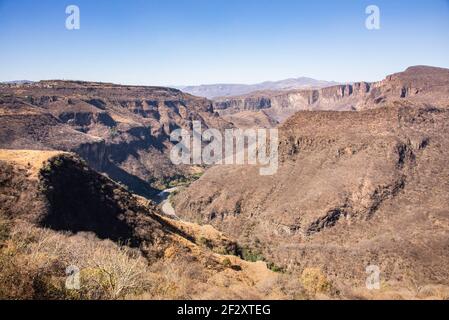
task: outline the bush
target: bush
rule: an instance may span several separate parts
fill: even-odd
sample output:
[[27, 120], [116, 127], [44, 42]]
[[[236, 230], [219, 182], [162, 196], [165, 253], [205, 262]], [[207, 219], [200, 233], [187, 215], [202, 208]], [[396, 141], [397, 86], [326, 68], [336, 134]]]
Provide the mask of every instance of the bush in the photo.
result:
[[270, 263], [267, 263], [267, 266], [271, 271], [279, 273], [283, 273], [284, 271], [284, 269], [282, 267], [278, 266], [272, 262], [268, 262]]
[[[0, 298], [7, 299], [123, 299], [130, 295], [138, 295], [147, 289], [148, 283], [146, 275], [149, 271], [147, 261], [141, 256], [140, 252], [124, 246], [120, 246], [107, 240], [103, 241], [91, 235], [70, 235], [58, 233], [51, 230], [42, 229], [26, 224], [20, 224], [11, 231], [10, 237], [0, 251]], [[66, 268], [71, 265], [76, 265], [80, 270], [80, 290], [70, 290], [65, 288], [65, 282], [67, 278]]]
[[322, 294], [330, 293], [332, 288], [331, 282], [327, 278], [322, 271], [318, 268], [307, 268], [303, 270], [300, 279], [300, 281], [304, 288], [309, 294], [314, 295], [318, 293], [324, 293]]
[[63, 165], [63, 162], [62, 158], [59, 157], [53, 160], [53, 165], [57, 167], [59, 167]]
[[261, 252], [247, 248], [242, 248], [241, 251], [241, 258], [246, 261], [253, 262], [261, 261], [265, 261], [265, 259], [263, 256]]
[[117, 248], [100, 248], [94, 251], [92, 257], [87, 262], [87, 267], [81, 270], [81, 282], [83, 297], [90, 299], [122, 299], [131, 294], [136, 295], [143, 292], [148, 284], [146, 280], [145, 274], [148, 270], [146, 261], [137, 253], [126, 247]]
[[230, 259], [229, 258], [226, 258], [222, 261], [222, 265], [227, 268], [231, 267], [232, 265], [232, 263]]
[[109, 135], [111, 139], [113, 139], [119, 135], [119, 133], [117, 127], [111, 127], [109, 130]]
[[200, 237], [197, 241], [197, 244], [203, 247], [211, 249], [213, 248], [213, 244], [212, 244], [211, 240], [204, 237]]
[[9, 238], [10, 230], [10, 223], [7, 221], [0, 218], [0, 248], [1, 248], [4, 242]]

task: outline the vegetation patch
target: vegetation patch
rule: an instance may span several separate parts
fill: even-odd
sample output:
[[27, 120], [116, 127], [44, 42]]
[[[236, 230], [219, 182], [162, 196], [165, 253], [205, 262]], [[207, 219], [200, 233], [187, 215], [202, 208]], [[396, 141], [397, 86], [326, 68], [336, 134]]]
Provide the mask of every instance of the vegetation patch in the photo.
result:
[[321, 294], [330, 294], [332, 289], [332, 284], [331, 282], [322, 271], [320, 268], [305, 268], [302, 273], [300, 277], [300, 281], [302, 285], [307, 292], [312, 295]]
[[251, 262], [264, 261], [265, 261], [265, 258], [262, 253], [258, 250], [252, 249], [247, 247], [243, 247], [240, 251], [240, 256], [243, 260]]
[[197, 180], [200, 179], [203, 174], [203, 172], [193, 173], [195, 174], [185, 175], [177, 175], [160, 179], [154, 179], [149, 181], [150, 185], [154, 188], [159, 190], [163, 190], [171, 188], [180, 187], [186, 187], [188, 186]]
[[7, 220], [0, 218], [0, 248], [2, 247], [5, 241], [9, 238], [10, 234], [10, 222]]

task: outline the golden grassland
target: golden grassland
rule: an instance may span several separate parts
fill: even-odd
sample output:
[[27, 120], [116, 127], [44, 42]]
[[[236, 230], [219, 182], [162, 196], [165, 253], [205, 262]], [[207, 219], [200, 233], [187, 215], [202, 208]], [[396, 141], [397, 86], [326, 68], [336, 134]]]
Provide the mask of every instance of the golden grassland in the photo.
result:
[[37, 179], [39, 172], [42, 167], [44, 162], [54, 157], [65, 154], [65, 152], [59, 151], [35, 150], [14, 150], [0, 149], [0, 161], [3, 161], [15, 164], [28, 170], [32, 178]]

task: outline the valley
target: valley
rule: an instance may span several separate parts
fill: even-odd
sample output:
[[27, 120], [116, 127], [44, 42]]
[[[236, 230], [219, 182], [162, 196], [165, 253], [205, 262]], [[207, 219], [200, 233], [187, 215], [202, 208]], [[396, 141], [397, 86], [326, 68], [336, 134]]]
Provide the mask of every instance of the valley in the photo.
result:
[[[311, 88], [251, 91], [235, 96], [215, 97], [211, 100], [170, 88], [118, 85], [108, 83], [54, 80], [0, 84], [0, 296], [12, 299], [281, 299], [420, 299], [449, 297], [449, 168], [449, 69], [416, 65], [376, 83], [330, 84]], [[222, 133], [227, 129], [276, 128], [279, 132], [279, 168], [274, 175], [262, 176], [258, 166], [232, 165], [174, 164], [169, 157], [174, 144], [169, 135], [177, 129], [192, 130], [195, 123]], [[64, 288], [65, 268], [74, 264], [80, 268], [85, 287], [77, 293]], [[368, 266], [377, 266], [381, 273], [381, 288], [375, 292], [366, 287]], [[108, 275], [115, 280], [103, 286]], [[17, 279], [18, 266], [25, 266]]]

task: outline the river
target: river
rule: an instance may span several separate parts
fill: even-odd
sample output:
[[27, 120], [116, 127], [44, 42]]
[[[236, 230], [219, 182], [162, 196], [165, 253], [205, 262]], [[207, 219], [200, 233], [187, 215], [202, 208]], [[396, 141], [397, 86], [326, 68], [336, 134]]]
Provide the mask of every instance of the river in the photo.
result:
[[165, 189], [158, 194], [156, 200], [155, 198], [156, 203], [160, 205], [161, 209], [162, 212], [167, 216], [173, 219], [179, 220], [179, 218], [176, 214], [175, 210], [172, 205], [169, 198], [171, 194], [179, 189], [179, 187], [175, 187], [173, 188]]

